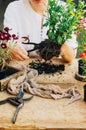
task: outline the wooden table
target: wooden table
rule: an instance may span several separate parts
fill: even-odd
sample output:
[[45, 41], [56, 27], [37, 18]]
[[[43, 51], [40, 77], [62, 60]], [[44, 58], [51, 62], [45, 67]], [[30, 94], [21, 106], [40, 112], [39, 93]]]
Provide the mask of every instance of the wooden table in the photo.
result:
[[[15, 109], [15, 107], [7, 103], [3, 105], [0, 106], [0, 130], [15, 130], [13, 129], [20, 130], [35, 130], [39, 129], [41, 130], [50, 129], [54, 130], [54, 128], [68, 130], [82, 130], [82, 129], [86, 130], [86, 102], [83, 101], [83, 86], [85, 83], [86, 82], [81, 82], [76, 80], [74, 77], [74, 73], [73, 73], [70, 75], [68, 74], [68, 79], [63, 81], [65, 83], [72, 81], [71, 82], [76, 84], [81, 94], [82, 98], [79, 100], [67, 106], [64, 106], [64, 103], [69, 100], [67, 98], [58, 100], [48, 99], [43, 98], [35, 96], [34, 97], [30, 102], [25, 102], [24, 106], [23, 107], [19, 112], [17, 120], [15, 124], [11, 124], [13, 123], [11, 122]], [[73, 72], [71, 71], [75, 72], [77, 67], [75, 60], [71, 65], [67, 66], [68, 69], [68, 66], [71, 72]], [[1, 100], [9, 96], [12, 96], [5, 91], [1, 92], [0, 93], [0, 100]], [[28, 97], [31, 95], [25, 93], [24, 97]], [[41, 79], [41, 77], [38, 77], [37, 81]], [[43, 79], [40, 81], [38, 82], [43, 82]], [[58, 80], [51, 81], [55, 82]], [[74, 68], [70, 69], [72, 65], [72, 67]], [[72, 75], [72, 79], [71, 80], [71, 75]], [[64, 72], [63, 76], [65, 74]], [[52, 78], [54, 78], [53, 75]], [[67, 71], [68, 72], [69, 74], [69, 71]], [[57, 81], [60, 82], [62, 81]], [[68, 80], [69, 78], [70, 80]], [[48, 80], [47, 81], [48, 83]]]

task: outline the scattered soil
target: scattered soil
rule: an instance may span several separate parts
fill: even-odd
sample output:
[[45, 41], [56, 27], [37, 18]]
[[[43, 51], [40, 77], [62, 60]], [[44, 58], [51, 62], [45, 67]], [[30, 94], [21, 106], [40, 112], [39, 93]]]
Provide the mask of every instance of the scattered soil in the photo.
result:
[[62, 73], [60, 72], [65, 70], [65, 68], [64, 64], [54, 64], [50, 62], [51, 63], [42, 62], [38, 61], [40, 62], [33, 62], [29, 63], [29, 67], [37, 70], [39, 74], [42, 74], [43, 72], [47, 74], [49, 74], [57, 72]]

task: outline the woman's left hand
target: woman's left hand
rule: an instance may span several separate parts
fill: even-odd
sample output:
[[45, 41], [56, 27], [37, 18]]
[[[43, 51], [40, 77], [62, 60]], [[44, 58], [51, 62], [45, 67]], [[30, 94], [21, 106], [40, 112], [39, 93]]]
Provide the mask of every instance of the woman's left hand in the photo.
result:
[[13, 59], [20, 60], [22, 61], [28, 59], [29, 58], [28, 55], [27, 51], [25, 50], [20, 41], [17, 41], [16, 45], [11, 47], [10, 46], [11, 51], [11, 55]]

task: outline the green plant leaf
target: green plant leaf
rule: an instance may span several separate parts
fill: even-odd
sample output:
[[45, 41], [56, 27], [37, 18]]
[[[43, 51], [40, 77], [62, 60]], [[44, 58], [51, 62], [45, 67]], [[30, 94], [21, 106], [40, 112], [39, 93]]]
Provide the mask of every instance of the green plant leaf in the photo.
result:
[[83, 15], [84, 11], [82, 10], [84, 6], [84, 2], [81, 0], [80, 0], [77, 9], [76, 6], [73, 1], [74, 0], [67, 0], [66, 3], [65, 5], [64, 3], [64, 6], [60, 4], [59, 5], [57, 0], [49, 0], [49, 6], [47, 10], [46, 22], [45, 21], [44, 26], [48, 27], [49, 28], [47, 32], [48, 38], [53, 40], [57, 43], [59, 44], [63, 44], [63, 41], [64, 43], [67, 39], [71, 38], [72, 33], [76, 30], [77, 30], [77, 27], [80, 20], [80, 17]]

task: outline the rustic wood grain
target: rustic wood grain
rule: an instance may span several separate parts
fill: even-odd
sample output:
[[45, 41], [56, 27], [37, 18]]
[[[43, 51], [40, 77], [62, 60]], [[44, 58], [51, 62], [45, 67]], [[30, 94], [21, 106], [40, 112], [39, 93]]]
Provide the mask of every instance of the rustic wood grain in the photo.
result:
[[[12, 119], [14, 112], [16, 108], [13, 106], [7, 103], [3, 105], [0, 106], [0, 130], [15, 130], [13, 129], [20, 130], [36, 130], [40, 129], [41, 130], [50, 129], [54, 130], [55, 128], [59, 130], [59, 129], [70, 130], [86, 130], [86, 102], [84, 102], [83, 97], [83, 86], [85, 83], [86, 82], [81, 82], [75, 79], [74, 76], [75, 73], [77, 68], [76, 60], [74, 60], [72, 64], [65, 69], [69, 71], [65, 71], [64, 75], [66, 75], [65, 79], [61, 81], [61, 78], [59, 82], [61, 82], [67, 85], [68, 88], [69, 84], [66, 83], [72, 83], [76, 84], [81, 94], [82, 98], [79, 100], [67, 106], [64, 106], [64, 103], [70, 99], [66, 98], [58, 100], [41, 98], [41, 97], [34, 96], [33, 100], [25, 102], [24, 106], [23, 107], [19, 112], [17, 120], [15, 124], [12, 124]], [[43, 83], [44, 82], [47, 76], [47, 81], [45, 82], [44, 83], [48, 83], [49, 81], [51, 84], [49, 76], [45, 75], [42, 80], [41, 77], [38, 77], [37, 81], [41, 83]], [[1, 92], [0, 93], [0, 100], [12, 95], [9, 94], [5, 91]], [[54, 77], [52, 76], [51, 75], [51, 80], [55, 83], [57, 83], [57, 79], [55, 77], [58, 77], [54, 75]], [[27, 64], [25, 63], [21, 63], [18, 65], [18, 64], [15, 65], [20, 67], [24, 65], [21, 64]], [[28, 97], [31, 95], [26, 93], [25, 93], [24, 97]], [[69, 72], [74, 72], [72, 73], [69, 76]], [[41, 78], [41, 80], [42, 81], [38, 81], [38, 79], [40, 80]]]

